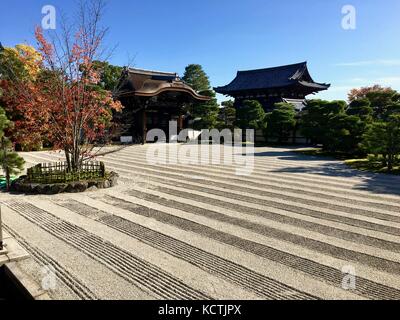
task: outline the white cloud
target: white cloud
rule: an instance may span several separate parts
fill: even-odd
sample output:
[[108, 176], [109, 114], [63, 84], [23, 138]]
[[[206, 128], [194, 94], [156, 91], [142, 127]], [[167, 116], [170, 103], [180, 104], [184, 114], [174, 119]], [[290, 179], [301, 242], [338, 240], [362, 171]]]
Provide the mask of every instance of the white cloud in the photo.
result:
[[340, 86], [332, 85], [328, 90], [331, 92], [338, 92], [349, 91], [355, 88], [353, 87], [355, 86]]
[[400, 59], [375, 59], [377, 60], [373, 60], [357, 61], [353, 62], [339, 63], [335, 65], [337, 66], [348, 67], [367, 66], [388, 66], [386, 67], [395, 66], [400, 66]]
[[331, 89], [337, 90], [341, 90], [350, 88], [359, 87], [369, 86], [377, 84], [384, 86], [399, 86], [400, 84], [400, 76], [385, 76], [383, 77], [365, 78], [359, 77], [343, 80], [335, 83], [337, 84], [332, 84], [332, 88]]
[[400, 83], [400, 77], [393, 76], [391, 77], [386, 77], [378, 78], [377, 81], [379, 83], [384, 83], [390, 85], [395, 85]]
[[349, 79], [345, 79], [332, 84], [332, 86], [326, 91], [321, 92], [311, 98], [319, 98], [329, 100], [347, 100], [347, 96], [350, 91], [355, 88], [359, 88], [363, 87], [370, 86], [377, 84], [387, 87], [391, 87], [396, 90], [400, 90], [400, 76], [381, 76], [383, 77], [371, 78], [365, 78], [357, 77]]

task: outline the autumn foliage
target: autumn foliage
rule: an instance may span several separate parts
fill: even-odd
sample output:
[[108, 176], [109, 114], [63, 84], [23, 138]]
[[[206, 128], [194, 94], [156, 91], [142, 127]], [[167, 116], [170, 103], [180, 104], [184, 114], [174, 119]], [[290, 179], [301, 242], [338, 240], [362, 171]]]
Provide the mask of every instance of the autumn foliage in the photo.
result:
[[[26, 143], [36, 143], [43, 140], [47, 141], [56, 149], [65, 150], [66, 160], [71, 170], [79, 170], [82, 162], [92, 157], [93, 144], [103, 139], [111, 123], [113, 110], [119, 112], [122, 108], [120, 102], [113, 100], [111, 92], [103, 89], [99, 86], [100, 74], [93, 65], [93, 60], [98, 59], [101, 49], [101, 44], [106, 30], [99, 27], [100, 12], [102, 7], [81, 7], [81, 21], [74, 35], [70, 36], [71, 29], [65, 29], [62, 35], [55, 39], [45, 36], [42, 29], [38, 27], [34, 30], [38, 46], [39, 59], [30, 59], [33, 64], [30, 69], [39, 70], [34, 76], [2, 80], [1, 86], [3, 90], [2, 98], [16, 116], [14, 120], [16, 129], [15, 138], [19, 141]], [[25, 55], [17, 55], [21, 63], [25, 64]]]
[[358, 88], [353, 89], [349, 92], [348, 96], [348, 100], [351, 102], [356, 100], [363, 99], [367, 98], [368, 94], [375, 93], [379, 92], [377, 93], [389, 94], [393, 95], [395, 92], [392, 88], [388, 87], [384, 87], [380, 85], [376, 84], [376, 85]]

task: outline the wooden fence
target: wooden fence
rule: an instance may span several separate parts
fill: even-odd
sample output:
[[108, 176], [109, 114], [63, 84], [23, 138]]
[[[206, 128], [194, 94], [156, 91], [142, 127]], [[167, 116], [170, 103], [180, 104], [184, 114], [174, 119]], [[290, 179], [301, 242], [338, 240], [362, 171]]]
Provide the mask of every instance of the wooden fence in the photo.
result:
[[54, 183], [62, 183], [74, 181], [91, 180], [91, 179], [104, 178], [105, 176], [105, 167], [103, 162], [93, 161], [89, 161], [82, 164], [80, 171], [76, 172], [72, 172], [68, 170], [67, 162], [46, 163], [42, 163], [28, 169], [27, 172], [28, 178], [30, 182], [47, 184]]

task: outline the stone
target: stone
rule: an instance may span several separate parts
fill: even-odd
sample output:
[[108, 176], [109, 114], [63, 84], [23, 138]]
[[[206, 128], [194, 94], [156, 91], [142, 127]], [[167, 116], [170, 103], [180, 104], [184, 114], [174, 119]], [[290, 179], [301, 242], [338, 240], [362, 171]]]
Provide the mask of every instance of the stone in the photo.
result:
[[32, 184], [32, 193], [38, 194], [42, 194], [44, 193], [45, 185], [42, 185], [38, 184], [33, 186]]
[[86, 192], [93, 192], [98, 190], [97, 186], [93, 185], [87, 189]]

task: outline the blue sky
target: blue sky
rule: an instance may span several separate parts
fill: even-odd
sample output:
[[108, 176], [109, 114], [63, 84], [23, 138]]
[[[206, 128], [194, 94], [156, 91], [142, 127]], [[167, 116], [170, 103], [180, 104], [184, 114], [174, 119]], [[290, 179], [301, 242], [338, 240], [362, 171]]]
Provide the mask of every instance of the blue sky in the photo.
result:
[[[237, 71], [307, 61], [315, 81], [332, 83], [331, 89], [317, 96], [328, 99], [346, 99], [347, 93], [351, 88], [375, 84], [389, 85], [400, 91], [400, 0], [394, 0], [245, 0], [203, 0], [199, 1], [179, 0], [161, 1], [109, 0], [104, 24], [111, 28], [106, 42], [111, 46], [118, 45], [110, 63], [126, 65], [133, 56], [135, 67], [177, 72], [183, 75], [184, 67], [190, 63], [202, 64], [213, 86], [225, 85], [235, 77]], [[64, 13], [74, 19], [76, 1], [34, 0], [0, 1], [0, 40], [5, 47], [25, 42], [34, 44], [33, 27], [41, 23], [42, 15], [41, 10], [44, 5], [55, 5], [58, 14]], [[352, 4], [356, 10], [356, 30], [346, 30], [342, 28], [342, 6]]]

